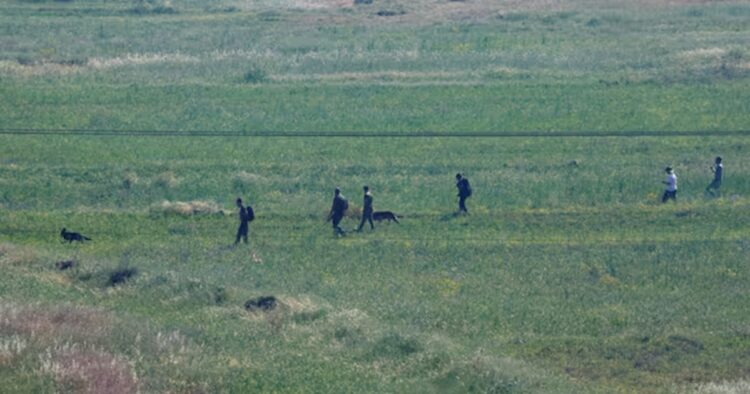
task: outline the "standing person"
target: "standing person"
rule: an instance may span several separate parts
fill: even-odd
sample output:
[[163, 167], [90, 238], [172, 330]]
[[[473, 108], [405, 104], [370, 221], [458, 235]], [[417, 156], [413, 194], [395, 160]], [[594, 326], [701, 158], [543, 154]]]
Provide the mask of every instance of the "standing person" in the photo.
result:
[[248, 242], [248, 236], [249, 222], [254, 220], [254, 213], [251, 206], [248, 205], [247, 207], [243, 206], [242, 198], [237, 198], [236, 203], [239, 210], [239, 216], [240, 224], [236, 234], [235, 246], [239, 243], [241, 239], [242, 239], [246, 245]]
[[714, 178], [712, 182], [708, 185], [706, 189], [706, 193], [708, 193], [715, 197], [720, 196], [720, 187], [722, 182], [723, 170], [722, 157], [715, 157], [715, 166], [711, 167], [711, 169], [714, 174]]
[[348, 202], [345, 197], [341, 193], [338, 187], [336, 188], [331, 210], [328, 216], [328, 220], [332, 222], [333, 229], [334, 231], [334, 235], [343, 235], [346, 233], [338, 226], [343, 218], [348, 207]]
[[364, 186], [363, 189], [364, 193], [363, 210], [361, 221], [357, 230], [359, 232], [361, 231], [366, 221], [369, 221], [370, 227], [371, 225], [371, 230], [374, 230], [374, 226], [372, 217], [373, 211], [373, 197], [370, 191], [368, 186]]
[[666, 203], [670, 199], [676, 201], [677, 187], [677, 177], [672, 168], [667, 166], [664, 171], [667, 173], [666, 178], [663, 182], [666, 186], [664, 194], [662, 198], [662, 203]]
[[459, 172], [456, 176], [456, 186], [458, 190], [459, 204], [459, 212], [468, 213], [465, 203], [466, 199], [472, 195], [472, 190], [470, 185], [468, 179], [462, 176]]

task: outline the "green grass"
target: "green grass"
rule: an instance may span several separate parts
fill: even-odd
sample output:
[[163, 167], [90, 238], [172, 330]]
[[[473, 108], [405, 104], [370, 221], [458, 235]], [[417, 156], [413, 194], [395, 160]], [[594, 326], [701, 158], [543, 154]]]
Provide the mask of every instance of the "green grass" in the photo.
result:
[[[571, 1], [553, 11], [531, 1], [510, 9], [491, 1], [451, 2], [376, 0], [375, 4], [338, 8], [299, 8], [302, 3], [269, 1], [39, 1], [8, 1], [0, 5], [0, 128], [119, 130], [123, 135], [0, 135], [0, 386], [7, 392], [135, 392], [686, 392], [747, 387], [750, 303], [748, 290], [750, 143], [744, 134], [711, 135], [749, 130], [748, 3], [633, 6], [617, 2]], [[401, 221], [337, 239], [325, 219], [335, 186], [340, 186], [356, 212], [365, 183], [374, 191], [375, 207], [402, 215]], [[126, 131], [310, 132], [301, 137], [131, 136]], [[249, 246], [231, 247], [237, 223], [233, 201], [240, 195], [256, 209]], [[455, 172], [464, 172], [474, 187], [469, 216], [455, 216]], [[713, 157], [724, 156], [726, 169], [721, 198], [705, 197]], [[663, 167], [673, 166], [679, 178], [678, 203], [661, 205]], [[269, 313], [249, 313], [242, 307], [248, 299], [269, 295], [279, 298], [279, 308]], [[547, 132], [547, 137], [460, 137], [461, 132]], [[91, 236], [91, 243], [70, 245], [58, 242], [62, 226]], [[631, 137], [564, 137], [565, 132], [634, 133]], [[138, 270], [127, 282], [112, 286], [111, 273], [125, 269]], [[318, 137], [315, 132], [343, 131], [367, 137]], [[56, 261], [75, 260], [73, 270], [57, 271]], [[407, 134], [398, 138], [372, 137], [377, 131]], [[424, 132], [449, 133], [454, 137], [419, 137]], [[693, 136], [666, 136], [667, 131], [696, 132]], [[342, 224], [349, 231], [359, 222], [352, 216]], [[390, 17], [376, 16], [382, 10], [405, 13]], [[208, 213], [188, 214], [190, 203]]]

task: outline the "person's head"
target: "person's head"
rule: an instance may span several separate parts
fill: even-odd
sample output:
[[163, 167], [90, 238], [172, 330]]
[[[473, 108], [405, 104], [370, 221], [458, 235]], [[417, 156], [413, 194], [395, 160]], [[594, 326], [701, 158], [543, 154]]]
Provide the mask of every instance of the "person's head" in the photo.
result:
[[674, 170], [670, 167], [668, 165], [665, 169], [665, 171], [667, 174], [671, 174], [673, 171]]
[[242, 205], [242, 200], [241, 198], [237, 198], [236, 201], [236, 205], [239, 207], [243, 206]]
[[715, 162], [717, 164], [721, 164], [722, 160], [722, 158], [720, 157], [716, 157]]
[[459, 173], [456, 174], [456, 179], [458, 180], [462, 179], [462, 175]]
[[334, 192], [336, 196], [340, 195], [340, 189], [341, 188], [337, 187], [335, 188], [335, 192]]
[[369, 191], [369, 186], [365, 185], [364, 187], [363, 185], [363, 189], [365, 193]]

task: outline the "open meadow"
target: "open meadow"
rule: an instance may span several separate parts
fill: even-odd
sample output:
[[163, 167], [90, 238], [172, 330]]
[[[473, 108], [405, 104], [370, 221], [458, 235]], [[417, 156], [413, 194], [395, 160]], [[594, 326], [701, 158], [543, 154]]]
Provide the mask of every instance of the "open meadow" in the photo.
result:
[[[318, 392], [467, 393], [743, 393], [750, 385], [750, 3], [730, 1], [374, 0], [369, 5], [340, 0], [108, 0], [10, 0], [0, 3], [0, 383], [1, 392], [171, 393]], [[376, 223], [376, 229], [355, 233], [365, 183], [373, 189], [376, 210], [396, 211], [401, 223]], [[336, 185], [349, 200], [351, 215], [342, 222], [348, 235], [336, 239], [326, 218]], [[232, 246], [238, 222], [234, 199], [240, 195], [254, 207], [256, 219], [250, 226], [250, 245]], [[467, 216], [456, 216], [455, 173], [464, 172], [474, 188]], [[725, 177], [720, 198], [704, 195], [715, 156], [724, 157]], [[673, 166], [680, 182], [677, 203], [660, 204], [665, 168]], [[273, 311], [246, 311], [245, 301], [270, 294], [279, 301]], [[62, 226], [94, 239], [84, 243], [60, 243]]]

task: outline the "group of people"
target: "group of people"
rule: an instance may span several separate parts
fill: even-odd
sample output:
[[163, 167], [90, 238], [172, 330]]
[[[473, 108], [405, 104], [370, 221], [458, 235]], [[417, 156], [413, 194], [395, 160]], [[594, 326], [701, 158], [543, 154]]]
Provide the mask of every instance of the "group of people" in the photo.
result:
[[[336, 187], [332, 204], [328, 217], [332, 225], [335, 236], [342, 236], [346, 232], [339, 226], [345, 216], [349, 206], [347, 199], [341, 193], [340, 188]], [[239, 210], [240, 223], [235, 240], [235, 245], [241, 241], [248, 242], [249, 223], [254, 219], [254, 213], [251, 206], [244, 206], [241, 199], [237, 197], [236, 204]], [[460, 173], [455, 175], [456, 181], [455, 185], [458, 192], [458, 214], [469, 214], [466, 205], [466, 201], [473, 193], [468, 179]], [[368, 185], [364, 185], [363, 190], [363, 206], [361, 219], [356, 231], [360, 232], [368, 222], [372, 231], [375, 227], [373, 221], [373, 196]], [[720, 195], [720, 190], [723, 174], [722, 157], [715, 157], [715, 164], [711, 169], [714, 175], [714, 180], [705, 188], [706, 194], [716, 197]], [[661, 202], [665, 203], [671, 200], [676, 201], [677, 191], [677, 176], [672, 167], [666, 167], [666, 178], [663, 182], [666, 186]]]
[[[332, 223], [334, 235], [341, 236], [346, 233], [340, 226], [341, 221], [343, 220], [349, 207], [348, 201], [341, 193], [340, 188], [335, 187], [333, 202], [327, 219]], [[250, 205], [245, 206], [241, 198], [236, 198], [236, 204], [239, 210], [239, 219], [240, 223], [235, 240], [235, 245], [241, 242], [248, 243], [249, 222], [254, 221], [254, 212]], [[356, 231], [361, 232], [366, 223], [369, 223], [371, 231], [375, 228], [373, 218], [374, 209], [373, 204], [374, 199], [369, 187], [366, 184], [363, 188], [363, 196], [362, 215], [360, 223]], [[466, 199], [470, 197], [472, 192], [469, 180], [460, 173], [456, 175], [456, 186], [458, 190], [459, 206], [459, 213], [467, 214]]]
[[[714, 179], [705, 189], [706, 194], [715, 197], [720, 196], [720, 191], [723, 175], [723, 166], [721, 157], [716, 157], [714, 166], [711, 169], [714, 175]], [[666, 185], [664, 193], [662, 197], [662, 203], [666, 203], [670, 200], [676, 201], [677, 191], [677, 177], [672, 167], [665, 167], [666, 179], [662, 182]]]
[[[331, 209], [328, 216], [328, 220], [332, 222], [334, 235], [339, 236], [344, 235], [345, 231], [340, 226], [340, 222], [345, 216], [348, 206], [348, 200], [341, 194], [341, 190], [337, 187], [334, 192], [334, 197]], [[369, 223], [371, 231], [374, 229], [373, 216], [374, 211], [373, 206], [373, 196], [368, 185], [363, 186], [363, 187], [363, 204], [361, 221], [356, 231], [361, 232], [365, 224]], [[470, 197], [472, 192], [469, 180], [459, 173], [456, 176], [456, 186], [458, 190], [459, 206], [458, 212], [464, 214], [468, 214], [468, 210], [466, 206], [466, 199]]]

